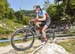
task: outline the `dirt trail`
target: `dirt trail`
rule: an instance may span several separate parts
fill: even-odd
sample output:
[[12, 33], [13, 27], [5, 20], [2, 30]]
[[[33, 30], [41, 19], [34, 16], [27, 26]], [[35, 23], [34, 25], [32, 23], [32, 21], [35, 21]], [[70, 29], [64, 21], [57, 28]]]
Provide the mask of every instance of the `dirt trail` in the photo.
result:
[[[41, 45], [41, 41], [39, 40], [35, 40], [33, 47], [25, 51], [17, 51], [13, 49], [11, 45], [6, 46], [2, 47], [0, 47], [0, 54], [28, 54], [35, 50], [37, 47]], [[61, 38], [55, 38], [58, 40], [54, 40], [57, 42], [66, 41], [65, 37]], [[50, 43], [49, 41], [48, 43]], [[22, 44], [22, 43], [21, 42], [21, 44]], [[26, 45], [26, 44], [25, 43], [25, 45]]]
[[[20, 52], [13, 49], [11, 45], [6, 46], [0, 47], [0, 54], [13, 54], [20, 53]], [[38, 40], [35, 40], [35, 44], [34, 42], [33, 48], [30, 49], [25, 52], [30, 52], [34, 50], [34, 48], [35, 48], [41, 44], [42, 43]], [[22, 43], [21, 42], [21, 44], [22, 44]], [[26, 45], [26, 44], [25, 43], [25, 45]]]

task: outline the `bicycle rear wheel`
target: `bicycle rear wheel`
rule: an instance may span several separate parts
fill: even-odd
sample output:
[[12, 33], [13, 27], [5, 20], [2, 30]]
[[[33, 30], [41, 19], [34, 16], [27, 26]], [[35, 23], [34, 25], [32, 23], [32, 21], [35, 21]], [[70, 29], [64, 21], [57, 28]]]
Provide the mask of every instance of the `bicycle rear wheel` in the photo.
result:
[[34, 36], [33, 32], [29, 29], [22, 28], [17, 30], [12, 34], [11, 39], [11, 44], [14, 49], [21, 51], [27, 50], [27, 49], [31, 48], [34, 42]]
[[46, 32], [47, 37], [50, 41], [51, 43], [55, 38], [55, 31], [53, 30], [47, 29]]

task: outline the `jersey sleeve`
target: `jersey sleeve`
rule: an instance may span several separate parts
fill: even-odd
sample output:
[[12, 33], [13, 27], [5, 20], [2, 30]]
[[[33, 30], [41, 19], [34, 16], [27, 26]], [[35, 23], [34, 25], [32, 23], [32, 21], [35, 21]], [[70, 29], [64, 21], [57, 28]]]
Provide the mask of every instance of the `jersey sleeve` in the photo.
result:
[[43, 11], [43, 15], [46, 15], [44, 16], [49, 17], [48, 13], [45, 11]]
[[43, 14], [44, 16], [47, 12], [43, 10]]

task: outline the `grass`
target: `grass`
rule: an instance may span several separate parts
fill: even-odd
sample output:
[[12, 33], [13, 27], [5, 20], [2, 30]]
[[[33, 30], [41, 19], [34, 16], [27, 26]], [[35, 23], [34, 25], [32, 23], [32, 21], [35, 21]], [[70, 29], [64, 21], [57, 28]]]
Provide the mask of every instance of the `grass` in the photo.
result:
[[[9, 19], [7, 19], [3, 22], [11, 29], [15, 29], [19, 27], [22, 27], [23, 25], [19, 23], [17, 23]], [[10, 23], [9, 24], [9, 22], [10, 22]]]
[[[24, 41], [22, 40], [16, 40], [12, 43], [25, 43], [26, 41], [26, 43], [30, 41], [31, 39], [32, 38], [28, 38], [28, 39]], [[6, 46], [10, 44], [10, 40], [9, 42], [0, 42], [0, 46]]]
[[[13, 22], [15, 21], [8, 19], [6, 19], [2, 21], [0, 20], [1, 21], [1, 25], [4, 25], [1, 27], [0, 25], [0, 39], [4, 38], [8, 38], [9, 34], [10, 34], [15, 30], [19, 28], [23, 27], [23, 25], [19, 23]], [[7, 35], [7, 36], [6, 37], [6, 35]]]
[[9, 42], [1, 42], [0, 45], [0, 47], [9, 45], [11, 43]]
[[66, 41], [58, 43], [58, 44], [62, 46], [69, 52], [73, 54], [75, 54], [75, 39], [71, 39], [71, 40]]

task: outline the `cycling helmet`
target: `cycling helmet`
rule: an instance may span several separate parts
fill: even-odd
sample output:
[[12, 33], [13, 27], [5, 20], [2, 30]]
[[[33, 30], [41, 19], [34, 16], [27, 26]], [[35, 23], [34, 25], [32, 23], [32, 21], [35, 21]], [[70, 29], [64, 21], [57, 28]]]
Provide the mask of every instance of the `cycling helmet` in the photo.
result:
[[41, 5], [34, 5], [33, 8], [34, 10], [41, 7], [39, 6]]

